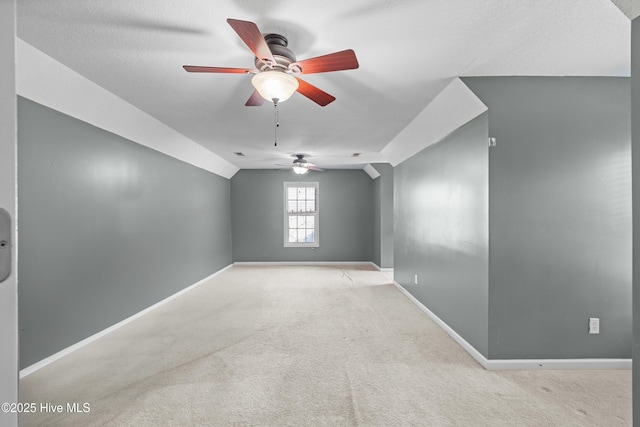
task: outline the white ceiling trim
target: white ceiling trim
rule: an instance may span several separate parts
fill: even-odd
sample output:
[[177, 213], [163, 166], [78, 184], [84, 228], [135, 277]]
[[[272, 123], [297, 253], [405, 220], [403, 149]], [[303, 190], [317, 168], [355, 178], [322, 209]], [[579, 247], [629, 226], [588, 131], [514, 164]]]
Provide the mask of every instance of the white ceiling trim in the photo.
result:
[[611, 0], [628, 18], [632, 20], [640, 16], [640, 0]]
[[366, 164], [363, 168], [363, 170], [372, 178], [370, 179], [375, 179], [379, 177], [380, 175], [380, 173], [370, 164]]
[[188, 138], [69, 68], [17, 37], [16, 52], [16, 88], [17, 94], [31, 100], [165, 154], [226, 178], [230, 178], [238, 171], [237, 167]]
[[416, 154], [425, 148], [440, 141], [452, 132], [489, 109], [459, 78], [455, 78], [443, 91], [438, 94], [430, 104], [382, 150], [382, 153], [392, 166], [396, 166], [400, 163]]

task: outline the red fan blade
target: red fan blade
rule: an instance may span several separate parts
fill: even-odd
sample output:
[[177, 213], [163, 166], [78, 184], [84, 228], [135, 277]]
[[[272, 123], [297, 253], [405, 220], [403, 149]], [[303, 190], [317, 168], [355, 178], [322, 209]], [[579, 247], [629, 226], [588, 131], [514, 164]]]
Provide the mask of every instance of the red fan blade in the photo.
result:
[[324, 169], [321, 168], [311, 164], [307, 164], [307, 169], [308, 169], [320, 172], [324, 172]]
[[295, 69], [296, 66], [301, 69], [301, 73], [306, 74], [319, 73], [353, 69], [357, 69], [359, 65], [354, 51], [350, 49], [297, 62], [290, 65], [290, 69]]
[[182, 67], [189, 72], [214, 73], [225, 73], [244, 74], [256, 72], [258, 71], [256, 69], [238, 68], [215, 67], [203, 66], [190, 66], [186, 65]]
[[300, 93], [318, 104], [323, 107], [334, 101], [336, 98], [331, 95], [312, 85], [301, 79], [297, 78], [299, 82], [299, 86], [297, 90]]
[[264, 101], [264, 98], [257, 92], [259, 91], [254, 91], [252, 95], [250, 97], [245, 104], [245, 106], [259, 106], [263, 105]]
[[271, 51], [262, 34], [255, 23], [249, 21], [245, 21], [232, 19], [227, 19], [228, 23], [255, 55], [257, 58], [266, 63], [275, 64], [275, 60]]

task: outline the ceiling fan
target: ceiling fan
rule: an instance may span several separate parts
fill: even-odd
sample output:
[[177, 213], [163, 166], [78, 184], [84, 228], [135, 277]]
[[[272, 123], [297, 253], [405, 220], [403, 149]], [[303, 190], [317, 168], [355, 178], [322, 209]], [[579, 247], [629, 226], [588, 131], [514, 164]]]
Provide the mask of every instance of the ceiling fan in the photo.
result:
[[359, 65], [354, 51], [350, 49], [304, 60], [298, 61], [293, 53], [288, 47], [288, 41], [284, 36], [277, 34], [267, 34], [263, 36], [256, 24], [252, 22], [233, 19], [226, 19], [229, 24], [255, 55], [255, 68], [233, 68], [184, 65], [184, 69], [189, 72], [247, 74], [254, 74], [252, 81], [255, 90], [246, 103], [245, 106], [261, 106], [265, 100], [276, 103], [285, 101], [296, 91], [307, 97], [321, 106], [325, 106], [334, 101], [335, 97], [295, 76], [299, 74], [311, 74], [353, 69], [357, 69]]
[[[307, 161], [304, 154], [296, 154], [291, 167], [294, 172], [299, 175], [307, 174], [310, 170], [321, 172], [325, 170]], [[287, 165], [282, 165], [278, 164], [277, 166], [289, 166]]]

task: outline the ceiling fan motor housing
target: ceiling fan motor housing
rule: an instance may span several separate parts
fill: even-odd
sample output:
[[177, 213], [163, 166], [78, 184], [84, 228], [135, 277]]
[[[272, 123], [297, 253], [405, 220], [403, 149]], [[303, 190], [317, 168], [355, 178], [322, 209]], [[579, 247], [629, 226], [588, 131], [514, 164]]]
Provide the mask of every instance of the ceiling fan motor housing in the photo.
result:
[[307, 164], [307, 160], [306, 159], [305, 160], [303, 155], [296, 155], [297, 158], [293, 160], [293, 165], [304, 166]]
[[[296, 62], [295, 54], [288, 48], [288, 41], [286, 37], [278, 34], [271, 33], [265, 35], [264, 38], [271, 51], [276, 62], [273, 66], [276, 69], [280, 69], [284, 71], [287, 71], [290, 64]], [[256, 57], [255, 60], [255, 65], [259, 70], [263, 70], [271, 68], [267, 63]]]

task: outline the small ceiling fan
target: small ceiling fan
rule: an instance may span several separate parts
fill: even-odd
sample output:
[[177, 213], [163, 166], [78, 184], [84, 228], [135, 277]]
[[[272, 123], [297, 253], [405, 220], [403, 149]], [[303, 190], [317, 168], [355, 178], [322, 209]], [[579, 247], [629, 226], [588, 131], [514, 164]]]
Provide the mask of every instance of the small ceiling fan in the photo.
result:
[[357, 69], [359, 65], [354, 51], [350, 49], [304, 60], [298, 62], [293, 52], [288, 47], [288, 41], [284, 36], [277, 34], [267, 34], [263, 36], [256, 24], [252, 22], [233, 19], [226, 19], [229, 24], [255, 55], [255, 68], [234, 68], [184, 65], [184, 69], [189, 72], [212, 73], [254, 74], [252, 82], [255, 90], [246, 103], [245, 106], [261, 106], [265, 100], [276, 103], [285, 101], [296, 91], [307, 97], [321, 106], [325, 106], [334, 101], [335, 97], [299, 78], [294, 75], [320, 73], [353, 69]]
[[[291, 167], [294, 172], [299, 175], [307, 174], [310, 170], [321, 172], [325, 170], [307, 161], [304, 154], [296, 154]], [[290, 165], [277, 164], [277, 166], [288, 166]]]

